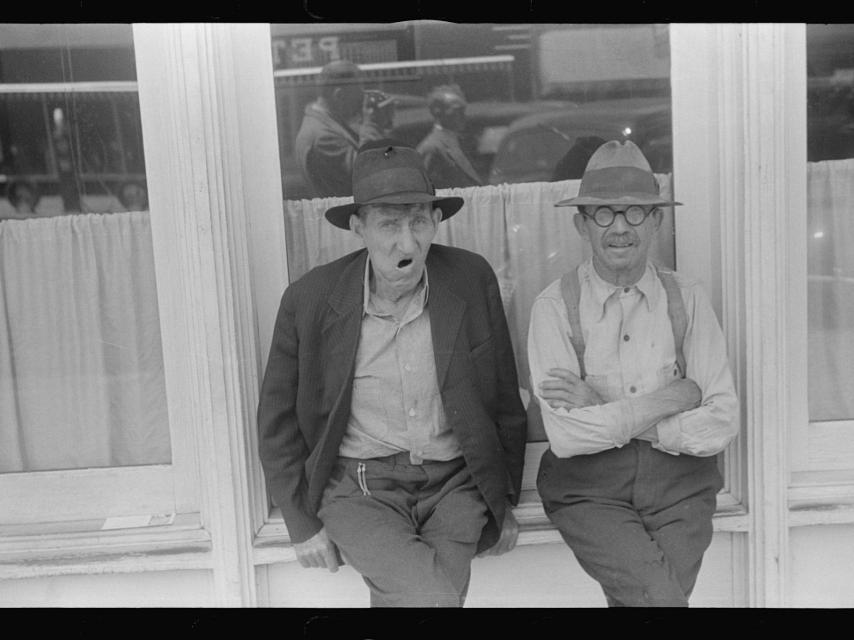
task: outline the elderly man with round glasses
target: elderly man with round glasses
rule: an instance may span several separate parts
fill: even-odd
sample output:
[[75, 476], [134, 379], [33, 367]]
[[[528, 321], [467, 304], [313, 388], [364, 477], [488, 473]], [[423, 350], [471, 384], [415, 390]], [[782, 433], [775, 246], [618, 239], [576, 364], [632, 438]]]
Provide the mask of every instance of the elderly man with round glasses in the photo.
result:
[[588, 163], [577, 195], [555, 205], [579, 207], [573, 221], [577, 231], [591, 246], [591, 257], [545, 289], [533, 304], [527, 346], [534, 396], [529, 406], [529, 429], [543, 428], [550, 446], [541, 459], [537, 483], [546, 512], [586, 572], [600, 583], [609, 606], [686, 606], [711, 537], [717, 494], [722, 484], [715, 458], [737, 434], [737, 400], [721, 327], [702, 287], [682, 275], [657, 267], [648, 258], [650, 246], [662, 223], [661, 207], [682, 204], [662, 197], [648, 162], [634, 142], [610, 141], [597, 148]]

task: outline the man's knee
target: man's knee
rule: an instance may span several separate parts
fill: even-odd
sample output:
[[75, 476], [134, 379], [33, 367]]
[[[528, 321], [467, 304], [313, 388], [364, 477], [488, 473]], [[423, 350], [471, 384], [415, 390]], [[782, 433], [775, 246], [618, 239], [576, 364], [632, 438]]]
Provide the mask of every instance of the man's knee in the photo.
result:
[[590, 525], [591, 514], [585, 512], [579, 521], [576, 515], [569, 518], [565, 508], [561, 514], [553, 519], [562, 537], [586, 573], [599, 583], [605, 594], [610, 606], [665, 606], [670, 607], [687, 606], [687, 596], [677, 573], [666, 555], [639, 523], [611, 523], [611, 529]]
[[449, 552], [446, 544], [437, 549], [415, 535], [405, 535], [386, 539], [385, 544], [363, 538], [336, 541], [346, 562], [359, 572], [371, 590], [373, 606], [461, 607], [469, 579], [472, 553]]
[[464, 602], [465, 586], [461, 589], [449, 579], [442, 575], [435, 572], [428, 572], [416, 577], [399, 575], [370, 576], [364, 575], [363, 578], [371, 591], [371, 601], [373, 606], [390, 607], [462, 607]]

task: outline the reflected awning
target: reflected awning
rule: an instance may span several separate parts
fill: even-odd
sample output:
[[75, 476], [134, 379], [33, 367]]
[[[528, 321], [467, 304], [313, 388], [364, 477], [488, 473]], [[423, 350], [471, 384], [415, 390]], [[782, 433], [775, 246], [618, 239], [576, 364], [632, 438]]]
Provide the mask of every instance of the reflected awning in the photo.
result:
[[[390, 80], [403, 80], [418, 79], [425, 76], [479, 72], [510, 72], [515, 58], [511, 55], [489, 56], [375, 63], [368, 63], [359, 65], [365, 76], [365, 81]], [[277, 85], [296, 86], [316, 84], [322, 66], [298, 69], [289, 69], [274, 71], [274, 77]]]

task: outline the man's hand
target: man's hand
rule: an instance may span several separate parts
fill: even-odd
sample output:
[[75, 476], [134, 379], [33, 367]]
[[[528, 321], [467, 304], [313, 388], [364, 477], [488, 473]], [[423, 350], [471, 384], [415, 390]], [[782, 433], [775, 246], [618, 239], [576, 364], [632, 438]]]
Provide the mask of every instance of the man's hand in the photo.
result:
[[362, 112], [362, 119], [363, 123], [371, 122], [382, 131], [386, 131], [392, 129], [395, 110], [395, 102], [394, 98], [382, 92], [374, 90], [369, 90], [364, 92]]
[[328, 537], [324, 527], [311, 538], [304, 542], [295, 544], [294, 547], [297, 557], [301, 565], [306, 568], [316, 567], [319, 568], [328, 568], [330, 572], [337, 572], [339, 565], [336, 556], [336, 548], [334, 544]]
[[478, 557], [493, 555], [501, 555], [510, 551], [515, 547], [518, 536], [519, 528], [518, 523], [513, 514], [511, 506], [508, 504], [505, 511], [505, 516], [498, 542], [490, 548], [478, 554]]
[[546, 372], [551, 377], [543, 381], [539, 386], [540, 395], [549, 405], [553, 409], [563, 408], [567, 410], [600, 404], [604, 404], [604, 400], [592, 387], [571, 371], [563, 368], [552, 368]]

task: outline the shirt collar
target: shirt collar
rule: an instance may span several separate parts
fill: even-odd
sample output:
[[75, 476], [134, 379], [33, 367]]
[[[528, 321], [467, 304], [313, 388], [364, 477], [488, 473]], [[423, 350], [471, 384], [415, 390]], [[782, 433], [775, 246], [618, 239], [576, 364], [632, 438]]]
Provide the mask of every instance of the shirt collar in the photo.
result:
[[[426, 265], [425, 265], [422, 277], [417, 285], [420, 289], [416, 294], [416, 299], [413, 303], [417, 305], [419, 313], [426, 306], [429, 292], [429, 280]], [[370, 294], [370, 279], [371, 261], [369, 255], [366, 263], [363, 284], [363, 314], [370, 313], [377, 315], [372, 304], [369, 312]]]
[[621, 287], [606, 281], [600, 277], [592, 263], [592, 257], [582, 264], [582, 278], [586, 280], [590, 288], [597, 309], [601, 309], [601, 314], [597, 321], [605, 315], [605, 305], [608, 299], [617, 292], [623, 289], [631, 289], [636, 287], [646, 302], [647, 310], [651, 311], [658, 303], [659, 289], [654, 268], [651, 262], [647, 261], [646, 267], [642, 276], [639, 281], [629, 287]]

